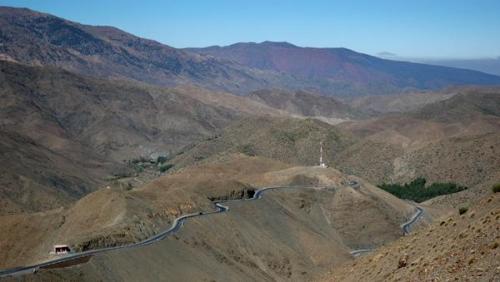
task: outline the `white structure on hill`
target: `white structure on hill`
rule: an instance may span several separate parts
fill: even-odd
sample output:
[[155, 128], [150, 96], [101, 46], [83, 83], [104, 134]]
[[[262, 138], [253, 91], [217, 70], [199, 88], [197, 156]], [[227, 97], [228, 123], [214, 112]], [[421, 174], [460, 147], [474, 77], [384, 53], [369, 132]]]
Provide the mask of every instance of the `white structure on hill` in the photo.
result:
[[62, 244], [58, 245], [54, 245], [54, 247], [53, 251], [50, 252], [50, 254], [61, 255], [67, 254], [71, 252], [71, 250], [69, 246], [65, 244]]
[[323, 161], [323, 151], [322, 142], [320, 142], [320, 154], [319, 165], [321, 168], [325, 168], [327, 167], [326, 165]]

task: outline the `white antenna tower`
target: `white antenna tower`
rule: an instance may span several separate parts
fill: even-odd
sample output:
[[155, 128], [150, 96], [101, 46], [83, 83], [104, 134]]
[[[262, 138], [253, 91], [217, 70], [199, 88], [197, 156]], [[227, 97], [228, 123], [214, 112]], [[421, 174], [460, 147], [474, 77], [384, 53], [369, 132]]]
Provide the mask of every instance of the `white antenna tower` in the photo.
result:
[[320, 154], [319, 165], [321, 168], [325, 168], [327, 167], [325, 163], [323, 161], [323, 149], [322, 145], [323, 143], [321, 140], [320, 145]]

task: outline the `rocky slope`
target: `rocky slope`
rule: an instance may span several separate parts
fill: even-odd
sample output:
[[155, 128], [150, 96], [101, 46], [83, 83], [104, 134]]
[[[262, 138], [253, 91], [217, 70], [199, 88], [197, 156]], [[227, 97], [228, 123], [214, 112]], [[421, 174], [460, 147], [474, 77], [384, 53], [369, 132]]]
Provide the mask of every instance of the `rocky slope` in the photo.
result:
[[461, 215], [455, 210], [455, 215], [445, 218], [428, 227], [381, 248], [374, 253], [367, 255], [333, 270], [320, 281], [433, 281], [497, 281], [500, 277], [500, 266], [499, 262], [500, 250], [499, 230], [500, 222], [500, 196], [497, 192], [486, 196], [472, 206], [465, 214]]

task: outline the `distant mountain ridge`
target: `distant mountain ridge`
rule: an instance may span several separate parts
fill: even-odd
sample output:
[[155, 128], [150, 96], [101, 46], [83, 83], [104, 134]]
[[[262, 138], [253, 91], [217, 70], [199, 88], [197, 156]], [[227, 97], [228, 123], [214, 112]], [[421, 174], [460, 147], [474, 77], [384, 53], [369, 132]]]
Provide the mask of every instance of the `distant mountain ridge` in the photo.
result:
[[495, 58], [473, 59], [411, 59], [411, 61], [419, 62], [426, 64], [446, 66], [456, 68], [460, 68], [480, 71], [483, 72], [495, 75], [500, 76], [500, 57]]
[[60, 67], [70, 71], [88, 75], [110, 78], [128, 79], [165, 86], [172, 86], [180, 84], [196, 84], [210, 89], [223, 90], [235, 93], [252, 89], [260, 89], [268, 84], [266, 79], [273, 79], [273, 73], [256, 73], [252, 70], [229, 62], [223, 62], [212, 57], [196, 55], [150, 40], [137, 37], [113, 27], [84, 25], [47, 14], [37, 12], [27, 9], [0, 7], [0, 58], [32, 65], [48, 65]]
[[360, 53], [344, 48], [321, 48], [301, 47], [285, 42], [274, 42], [266, 41], [261, 43], [238, 43], [224, 47], [216, 46], [204, 48], [191, 48], [185, 49], [191, 52], [213, 56], [217, 58], [230, 60], [249, 67], [269, 71], [277, 71], [301, 79], [316, 81], [319, 90], [326, 91], [328, 87], [331, 94], [384, 94], [398, 92], [407, 89], [438, 89], [448, 85], [489, 84], [500, 84], [500, 77], [479, 72], [438, 66], [388, 60]]
[[31, 65], [47, 65], [54, 66], [82, 74], [114, 79], [127, 79], [165, 86], [191, 84], [212, 90], [223, 91], [240, 95], [263, 89], [279, 88], [293, 91], [300, 90], [328, 95], [342, 95], [346, 96], [390, 94], [403, 92], [409, 89], [436, 89], [451, 85], [463, 85], [467, 84], [488, 85], [500, 84], [500, 77], [472, 71], [427, 65], [386, 60], [359, 53], [343, 48], [304, 48], [285, 42], [239, 43], [224, 47], [217, 46], [197, 49], [177, 49], [155, 41], [138, 37], [113, 27], [84, 25], [47, 14], [19, 8], [0, 7], [0, 59], [14, 61]]

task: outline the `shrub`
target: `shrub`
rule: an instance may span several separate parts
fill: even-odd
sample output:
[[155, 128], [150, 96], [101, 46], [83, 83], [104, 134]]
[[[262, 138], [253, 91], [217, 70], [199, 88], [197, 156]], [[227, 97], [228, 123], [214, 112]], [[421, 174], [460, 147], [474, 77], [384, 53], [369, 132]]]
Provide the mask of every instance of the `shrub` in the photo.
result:
[[164, 172], [165, 172], [174, 166], [171, 164], [163, 164], [159, 166], [159, 171], [163, 173]]
[[459, 214], [461, 215], [467, 212], [468, 211], [468, 207], [460, 207], [459, 210]]
[[156, 160], [157, 165], [158, 164], [162, 164], [164, 163], [169, 159], [165, 156], [158, 156]]
[[130, 163], [135, 164], [144, 163], [149, 161], [149, 159], [143, 156], [140, 156], [140, 157], [132, 159], [130, 162]]
[[138, 173], [142, 173], [144, 170], [144, 166], [141, 164], [136, 164], [134, 167], [135, 171]]
[[113, 180], [123, 178], [130, 177], [132, 175], [130, 171], [118, 171], [120, 172], [116, 172], [112, 174], [111, 180]]
[[492, 190], [495, 194], [496, 193], [500, 192], [500, 183], [493, 185]]
[[401, 184], [382, 184], [378, 187], [394, 195], [399, 198], [412, 200], [416, 202], [422, 202], [437, 196], [455, 193], [464, 190], [468, 188], [464, 186], [459, 186], [454, 183], [434, 183], [426, 187], [426, 179], [421, 177], [416, 179], [409, 183]]

